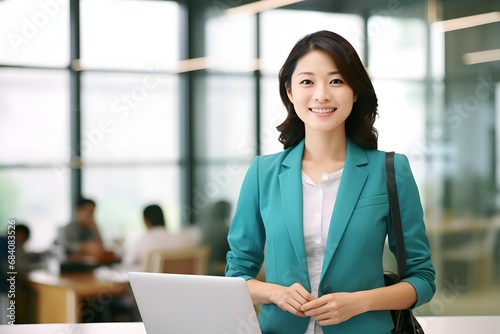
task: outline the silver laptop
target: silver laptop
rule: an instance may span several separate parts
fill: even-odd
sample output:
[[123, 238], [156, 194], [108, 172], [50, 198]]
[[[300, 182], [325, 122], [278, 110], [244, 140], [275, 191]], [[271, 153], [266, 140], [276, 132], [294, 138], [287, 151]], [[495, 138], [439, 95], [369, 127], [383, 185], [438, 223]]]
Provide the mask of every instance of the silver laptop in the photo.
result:
[[191, 334], [195, 333], [214, 334], [261, 334], [256, 315], [245, 280], [242, 278], [215, 276], [171, 274], [136, 272], [130, 272], [128, 276], [147, 334]]

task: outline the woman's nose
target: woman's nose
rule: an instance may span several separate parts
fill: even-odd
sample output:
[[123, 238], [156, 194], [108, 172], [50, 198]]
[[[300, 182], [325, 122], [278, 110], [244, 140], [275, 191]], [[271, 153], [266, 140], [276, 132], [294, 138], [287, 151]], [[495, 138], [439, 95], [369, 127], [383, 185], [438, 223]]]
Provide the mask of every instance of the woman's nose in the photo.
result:
[[330, 101], [331, 97], [330, 93], [327, 87], [322, 85], [317, 85], [314, 94], [314, 100], [318, 101], [319, 102], [325, 102]]

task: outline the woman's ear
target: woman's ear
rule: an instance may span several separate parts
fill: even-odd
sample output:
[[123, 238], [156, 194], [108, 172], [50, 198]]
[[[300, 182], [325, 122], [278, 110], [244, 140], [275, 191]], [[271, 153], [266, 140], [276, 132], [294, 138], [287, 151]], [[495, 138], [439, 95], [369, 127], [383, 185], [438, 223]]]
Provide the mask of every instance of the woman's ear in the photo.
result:
[[293, 97], [291, 89], [291, 85], [289, 81], [285, 82], [285, 86], [288, 97], [291, 103], [293, 104]]
[[356, 102], [358, 98], [358, 97], [357, 93], [354, 93], [353, 102]]

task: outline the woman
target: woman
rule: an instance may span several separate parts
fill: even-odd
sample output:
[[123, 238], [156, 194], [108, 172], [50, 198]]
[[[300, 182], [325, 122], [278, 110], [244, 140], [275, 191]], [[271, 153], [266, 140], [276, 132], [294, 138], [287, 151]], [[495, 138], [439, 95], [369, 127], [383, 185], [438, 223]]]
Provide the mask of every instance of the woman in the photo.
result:
[[[377, 99], [369, 77], [353, 47], [342, 37], [330, 31], [318, 31], [299, 40], [290, 53], [279, 74], [280, 95], [289, 115], [278, 128], [285, 151], [255, 158], [245, 177], [228, 238], [230, 249], [227, 256], [226, 276], [245, 277], [254, 304], [263, 305], [258, 316], [262, 331], [268, 333], [390, 333], [393, 325], [389, 309], [413, 308], [430, 301], [435, 291], [434, 273], [419, 194], [406, 157], [398, 153], [394, 159], [407, 259], [407, 276], [401, 283], [384, 287], [382, 260], [385, 238], [390, 230], [389, 211], [385, 177], [385, 153], [377, 150], [377, 133], [373, 126], [377, 113]], [[265, 282], [255, 280], [265, 258]], [[394, 253], [394, 240], [390, 231], [389, 244]]]

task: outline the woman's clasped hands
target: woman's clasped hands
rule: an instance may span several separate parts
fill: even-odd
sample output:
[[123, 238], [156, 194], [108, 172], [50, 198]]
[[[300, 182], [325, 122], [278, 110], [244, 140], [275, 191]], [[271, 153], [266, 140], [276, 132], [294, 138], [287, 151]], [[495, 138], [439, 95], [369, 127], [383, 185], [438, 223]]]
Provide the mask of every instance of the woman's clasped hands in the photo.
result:
[[275, 303], [283, 310], [302, 317], [313, 317], [320, 326], [326, 326], [340, 323], [349, 319], [361, 313], [365, 312], [363, 308], [363, 303], [358, 294], [345, 292], [333, 293], [326, 294], [318, 298], [314, 297], [299, 283], [295, 283], [289, 287], [285, 287], [278, 295]]

